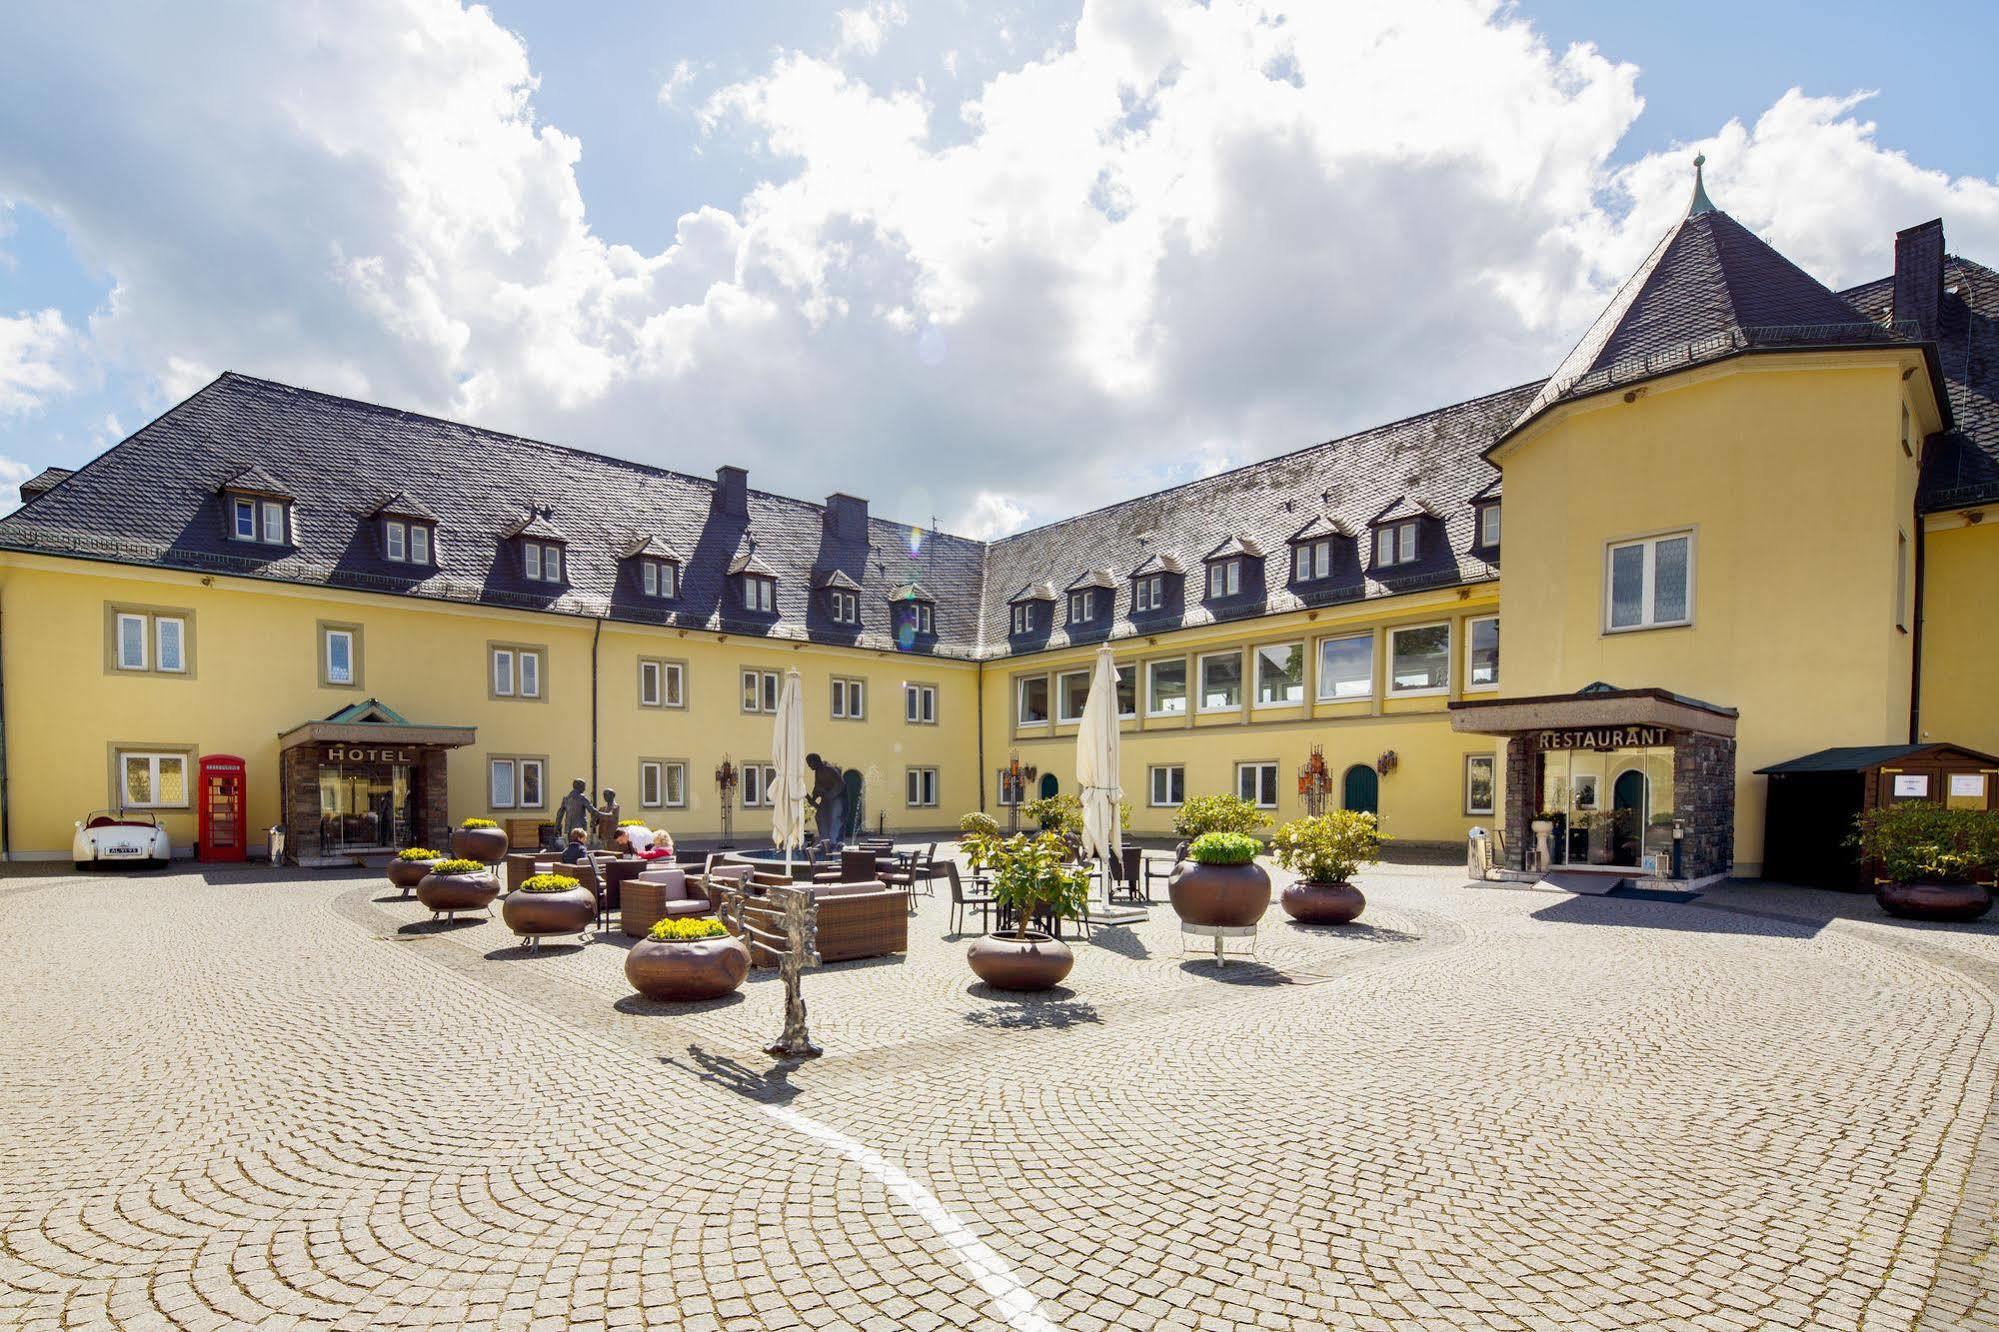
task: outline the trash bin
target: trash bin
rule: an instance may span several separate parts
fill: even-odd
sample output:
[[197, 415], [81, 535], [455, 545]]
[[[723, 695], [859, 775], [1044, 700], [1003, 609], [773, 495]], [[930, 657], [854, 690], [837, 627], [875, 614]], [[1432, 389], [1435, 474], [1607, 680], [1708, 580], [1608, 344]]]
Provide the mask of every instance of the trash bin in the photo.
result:
[[275, 825], [267, 828], [268, 858], [270, 864], [274, 866], [281, 865], [284, 857], [285, 831], [282, 825]]
[[1493, 867], [1490, 839], [1486, 830], [1481, 827], [1473, 827], [1468, 833], [1467, 862], [1467, 875], [1475, 880], [1485, 880]]

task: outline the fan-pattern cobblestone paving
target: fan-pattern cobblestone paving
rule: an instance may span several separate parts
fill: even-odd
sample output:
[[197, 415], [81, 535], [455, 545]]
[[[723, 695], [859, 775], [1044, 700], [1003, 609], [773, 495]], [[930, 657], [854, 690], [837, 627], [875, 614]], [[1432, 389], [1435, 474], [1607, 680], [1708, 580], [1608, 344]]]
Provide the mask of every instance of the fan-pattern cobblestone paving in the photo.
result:
[[1585, 899], [1408, 866], [1369, 872], [1365, 927], [1311, 932], [1268, 917], [1253, 963], [1183, 958], [1170, 910], [1082, 945], [1067, 989], [1026, 1001], [975, 986], [941, 900], [922, 900], [906, 958], [829, 966], [805, 982], [823, 1060], [784, 1070], [758, 1051], [780, 1026], [781, 992], [769, 972], [719, 1004], [661, 1007], [629, 994], [621, 934], [525, 954], [495, 917], [441, 929], [377, 878], [243, 872], [0, 879], [0, 1327], [1013, 1328], [1918, 1329], [1999, 1328], [1991, 1274], [1999, 1143], [1992, 1117], [1999, 926], [1911, 927], [1882, 920], [1868, 900], [1776, 888], [1726, 888], [1694, 903]]

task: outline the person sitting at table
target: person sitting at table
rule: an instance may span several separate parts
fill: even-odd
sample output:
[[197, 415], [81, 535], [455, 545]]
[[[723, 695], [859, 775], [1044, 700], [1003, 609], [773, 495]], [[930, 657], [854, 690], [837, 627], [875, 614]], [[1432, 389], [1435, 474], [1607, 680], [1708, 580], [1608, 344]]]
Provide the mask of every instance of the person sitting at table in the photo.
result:
[[569, 839], [560, 856], [561, 864], [579, 864], [588, 858], [587, 835], [585, 829], [579, 827], [570, 830]]
[[622, 854], [648, 861], [669, 857], [673, 854], [671, 838], [648, 828], [640, 826], [630, 826], [619, 829], [613, 844]]
[[649, 859], [672, 858], [675, 854], [675, 846], [670, 832], [664, 828], [650, 829], [651, 843], [645, 856]]

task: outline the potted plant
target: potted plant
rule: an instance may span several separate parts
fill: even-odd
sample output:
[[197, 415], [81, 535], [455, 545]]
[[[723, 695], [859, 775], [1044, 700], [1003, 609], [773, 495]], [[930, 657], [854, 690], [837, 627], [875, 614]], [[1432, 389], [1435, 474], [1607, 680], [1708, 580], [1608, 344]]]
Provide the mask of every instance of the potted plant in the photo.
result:
[[1235, 795], [1221, 794], [1192, 797], [1183, 802], [1174, 815], [1173, 828], [1182, 840], [1176, 848], [1176, 860], [1186, 861], [1190, 844], [1202, 835], [1212, 832], [1224, 832], [1256, 837], [1269, 825], [1269, 817], [1252, 802]]
[[1857, 834], [1848, 841], [1879, 868], [1876, 897], [1883, 909], [1896, 917], [1943, 921], [1967, 921], [1983, 917], [1993, 906], [1990, 882], [1999, 865], [1999, 815], [1977, 810], [1953, 810], [1931, 802], [1900, 802], [1864, 812], [1857, 821]]
[[962, 816], [958, 824], [958, 830], [962, 837], [983, 836], [997, 836], [1000, 831], [1000, 824], [992, 816], [975, 810]]
[[444, 914], [454, 920], [456, 911], [486, 909], [499, 891], [499, 884], [487, 864], [468, 858], [444, 859], [433, 865], [416, 886], [416, 897], [433, 915]]
[[515, 934], [527, 939], [531, 949], [537, 949], [542, 935], [580, 933], [595, 920], [596, 904], [594, 894], [573, 877], [554, 873], [542, 873], [527, 877], [502, 903], [502, 919]]
[[1168, 882], [1171, 905], [1185, 924], [1214, 927], [1245, 927], [1258, 923], [1271, 900], [1270, 876], [1255, 860], [1264, 849], [1261, 840], [1241, 832], [1207, 832], [1193, 839], [1186, 858], [1176, 865]]
[[1021, 817], [1034, 822], [1043, 833], [1080, 834], [1082, 826], [1082, 809], [1080, 797], [1070, 792], [1028, 800], [1021, 807]]
[[1280, 900], [1284, 910], [1294, 919], [1307, 924], [1332, 925], [1350, 923], [1365, 909], [1364, 895], [1347, 880], [1359, 867], [1377, 861], [1384, 837], [1372, 812], [1337, 810], [1298, 820], [1280, 827], [1273, 838], [1273, 852], [1280, 865], [1298, 875], [1297, 881], [1285, 888]]
[[446, 858], [443, 853], [429, 848], [414, 847], [401, 850], [387, 865], [387, 876], [390, 883], [402, 891], [402, 896], [406, 899], [421, 880], [438, 862]]
[[504, 859], [509, 847], [507, 835], [494, 820], [480, 818], [467, 818], [452, 832], [451, 849], [454, 856], [473, 860], [489, 865], [497, 863]]
[[1021, 834], [1005, 841], [997, 837], [975, 837], [969, 854], [993, 873], [991, 892], [997, 904], [1014, 912], [1016, 929], [975, 939], [968, 948], [968, 962], [979, 978], [998, 990], [1043, 991], [1060, 983], [1073, 968], [1073, 953], [1063, 942], [1031, 926], [1036, 913], [1047, 911], [1059, 919], [1081, 917], [1089, 885], [1088, 871], [1074, 863], [1067, 841], [1057, 833], [1047, 832], [1030, 839]]
[[660, 920], [626, 953], [625, 970], [628, 981], [643, 997], [662, 1002], [684, 1002], [719, 998], [736, 990], [746, 979], [750, 965], [750, 953], [741, 939], [731, 936], [721, 921], [713, 916], [667, 917]]

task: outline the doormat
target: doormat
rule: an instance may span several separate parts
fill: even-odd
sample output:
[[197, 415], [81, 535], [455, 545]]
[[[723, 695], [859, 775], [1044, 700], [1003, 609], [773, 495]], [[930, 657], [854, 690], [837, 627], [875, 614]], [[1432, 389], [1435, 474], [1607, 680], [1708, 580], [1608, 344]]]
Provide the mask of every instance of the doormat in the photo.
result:
[[1619, 886], [1609, 891], [1605, 896], [1615, 898], [1684, 904], [1696, 901], [1700, 894], [1693, 892], [1687, 892], [1637, 888], [1629, 886]]

